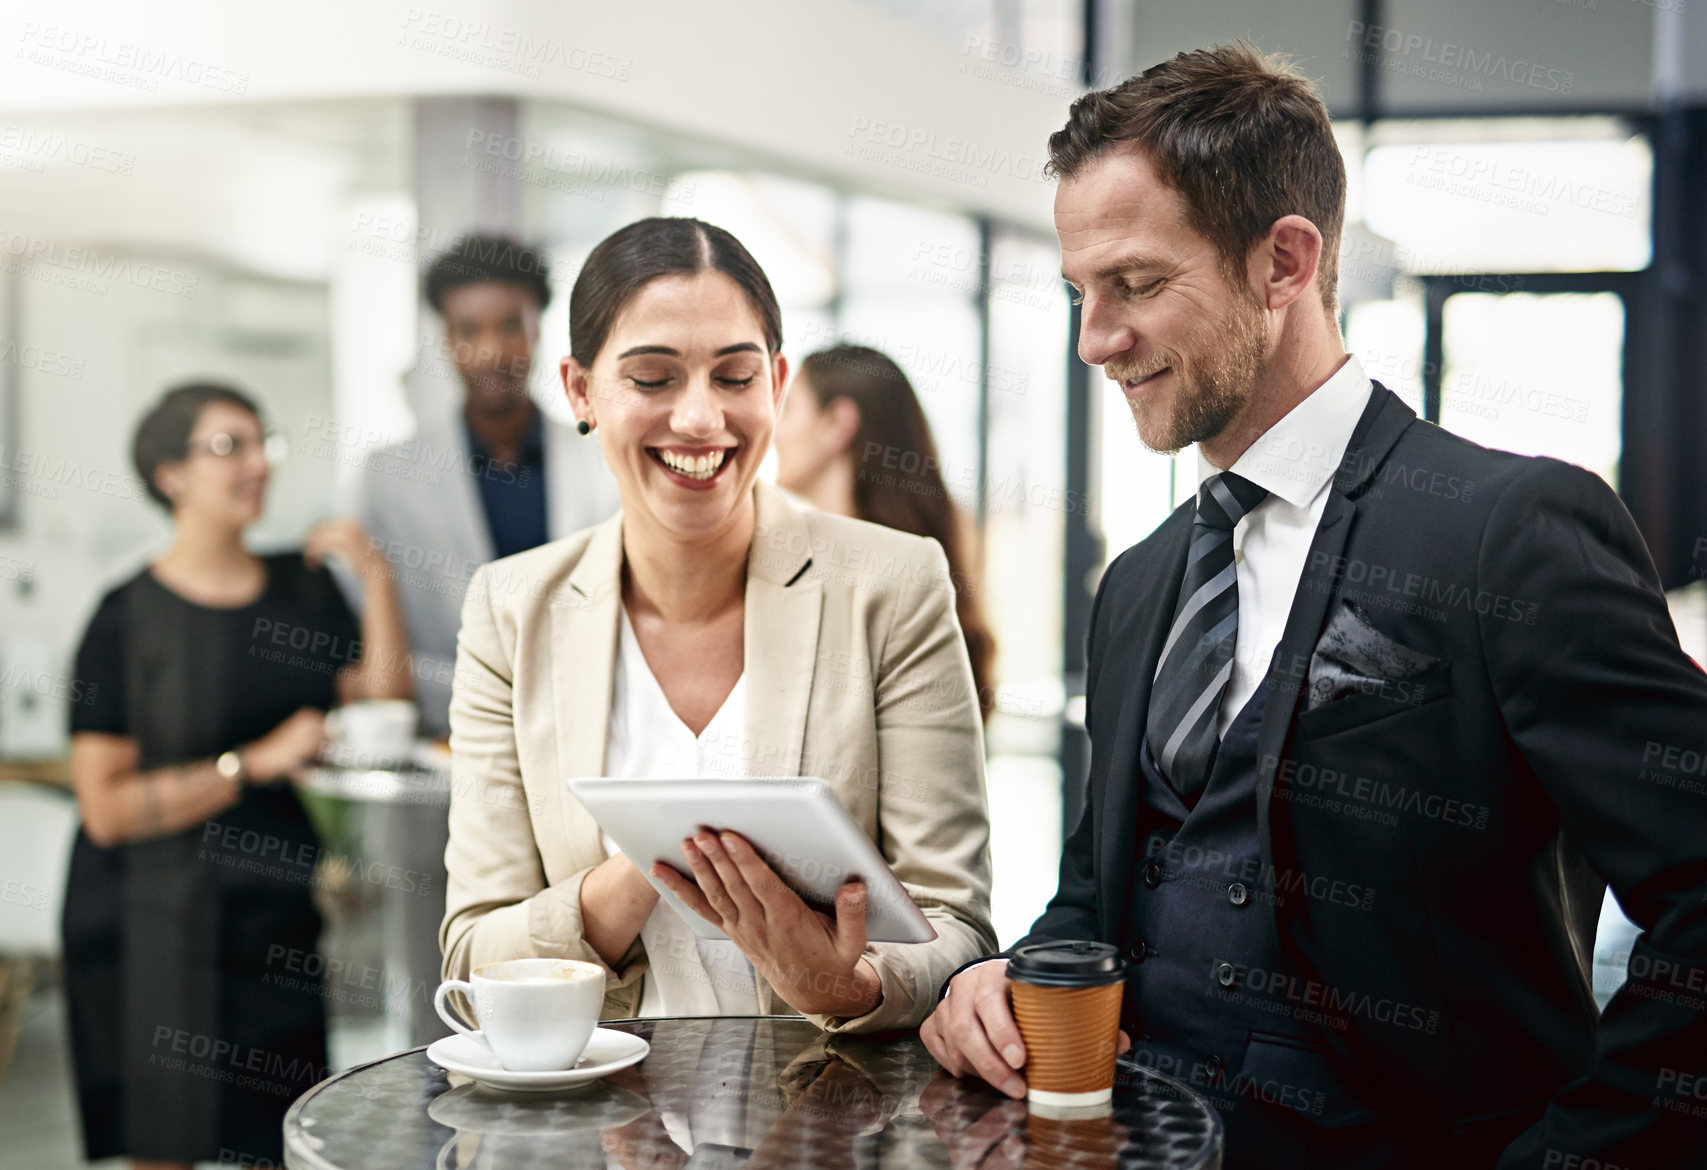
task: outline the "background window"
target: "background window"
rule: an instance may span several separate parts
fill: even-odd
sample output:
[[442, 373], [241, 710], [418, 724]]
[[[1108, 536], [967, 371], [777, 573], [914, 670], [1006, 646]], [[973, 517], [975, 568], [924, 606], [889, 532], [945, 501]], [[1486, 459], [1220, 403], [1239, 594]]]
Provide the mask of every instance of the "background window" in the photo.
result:
[[1422, 273], [1621, 271], [1645, 268], [1651, 256], [1652, 151], [1645, 136], [1632, 134], [1616, 120], [1599, 118], [1377, 123], [1362, 170], [1364, 219], [1370, 229], [1394, 242], [1394, 260], [1404, 271]]
[[1583, 466], [1617, 486], [1623, 400], [1624, 301], [1616, 293], [1513, 294], [1461, 293], [1447, 298], [1444, 307], [1445, 360], [1441, 388], [1441, 425], [1484, 446], [1531, 455], [1547, 455]]

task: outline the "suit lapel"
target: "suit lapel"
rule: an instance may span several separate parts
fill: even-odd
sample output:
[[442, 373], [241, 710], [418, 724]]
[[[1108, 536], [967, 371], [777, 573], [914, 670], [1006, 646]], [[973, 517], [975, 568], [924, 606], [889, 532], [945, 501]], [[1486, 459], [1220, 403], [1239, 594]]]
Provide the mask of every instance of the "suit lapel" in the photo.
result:
[[[574, 801], [562, 782], [569, 777], [603, 776], [621, 606], [622, 535], [620, 514], [599, 525], [568, 580], [567, 588], [550, 605], [553, 696], [552, 712], [558, 761], [557, 772], [547, 781], [559, 800]], [[565, 819], [576, 835], [570, 846], [577, 854], [595, 853], [602, 849], [596, 820], [587, 813]]]
[[1332, 482], [1283, 633], [1269, 668], [1270, 691], [1259, 724], [1256, 787], [1256, 813], [1263, 873], [1271, 873], [1273, 863], [1269, 804], [1281, 753], [1296, 712], [1312, 652], [1324, 626], [1329, 605], [1337, 589], [1346, 546], [1356, 524], [1358, 500], [1415, 414], [1397, 397], [1377, 382]]
[[433, 372], [426, 366], [417, 366], [408, 378], [407, 398], [418, 423], [415, 455], [410, 460], [421, 479], [410, 478], [398, 484], [411, 500], [420, 502], [421, 532], [455, 543], [455, 551], [475, 566], [494, 560], [495, 552], [472, 464], [472, 449], [463, 414], [464, 389], [457, 378]]
[[1273, 872], [1269, 803], [1280, 754], [1307, 674], [1307, 662], [1322, 628], [1328, 605], [1338, 579], [1337, 568], [1356, 515], [1356, 505], [1331, 486], [1325, 510], [1314, 536], [1287, 623], [1269, 668], [1270, 687], [1259, 725], [1256, 788], [1256, 815], [1263, 874]]
[[1120, 659], [1136, 664], [1122, 700], [1118, 721], [1110, 740], [1112, 749], [1103, 783], [1092, 787], [1089, 795], [1094, 821], [1101, 826], [1100, 872], [1108, 876], [1104, 888], [1115, 896], [1105, 896], [1099, 909], [1104, 938], [1115, 937], [1133, 855], [1141, 775], [1139, 759], [1156, 664], [1171, 625], [1185, 566], [1194, 509], [1189, 505], [1177, 511], [1162, 527], [1157, 555], [1145, 565], [1150, 578], [1134, 592], [1139, 608], [1129, 623], [1111, 622], [1111, 628], [1129, 630], [1131, 645], [1118, 647]]
[[745, 736], [753, 748], [755, 775], [799, 776], [808, 708], [817, 660], [822, 598], [821, 581], [806, 577], [812, 543], [805, 515], [761, 481], [755, 485], [755, 531], [749, 555], [744, 636]]
[[445, 490], [441, 493], [445, 512], [433, 521], [434, 527], [442, 523], [446, 529], [457, 534], [470, 553], [473, 563], [483, 564], [495, 559], [495, 549], [481, 499], [478, 481], [472, 469], [472, 447], [466, 429], [454, 424], [443, 440], [461, 457], [444, 474]]

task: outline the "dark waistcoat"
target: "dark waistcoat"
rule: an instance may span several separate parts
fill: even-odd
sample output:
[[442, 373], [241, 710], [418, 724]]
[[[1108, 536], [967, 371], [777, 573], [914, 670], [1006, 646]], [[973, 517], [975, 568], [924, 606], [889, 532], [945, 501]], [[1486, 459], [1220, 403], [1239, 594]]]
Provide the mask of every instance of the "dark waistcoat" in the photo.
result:
[[1225, 732], [1207, 783], [1190, 808], [1154, 766], [1147, 739], [1142, 747], [1137, 849], [1119, 941], [1129, 963], [1122, 1026], [1134, 1040], [1134, 1056], [1143, 1064], [1188, 1083], [1226, 1113], [1273, 1108], [1292, 1110], [1329, 1127], [1375, 1119], [1322, 1041], [1322, 1029], [1333, 1026], [1332, 1016], [1313, 1010], [1310, 981], [1300, 979], [1278, 943], [1273, 905], [1295, 883], [1262, 870], [1255, 812], [1258, 728], [1269, 683], [1265, 681]]

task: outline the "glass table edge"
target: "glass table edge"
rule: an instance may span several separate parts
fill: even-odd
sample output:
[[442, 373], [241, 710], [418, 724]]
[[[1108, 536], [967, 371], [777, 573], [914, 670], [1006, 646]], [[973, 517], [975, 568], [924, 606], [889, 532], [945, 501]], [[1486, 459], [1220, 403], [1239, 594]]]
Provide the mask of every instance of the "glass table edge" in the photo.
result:
[[[339, 1081], [381, 1064], [418, 1054], [425, 1055], [428, 1045], [419, 1045], [352, 1066], [318, 1082], [291, 1104], [283, 1121], [284, 1153], [288, 1170], [345, 1170], [292, 1138], [306, 1134], [300, 1122], [302, 1112], [320, 1093]], [[1184, 1099], [1196, 1101], [1203, 1105], [1212, 1123], [1212, 1141], [1198, 1158], [1179, 1170], [1215, 1170], [1220, 1166], [1225, 1137], [1223, 1120], [1220, 1115], [1202, 1096], [1174, 1078], [1130, 1061], [1119, 1061], [1117, 1067], [1139, 1071], [1142, 1076], [1165, 1085]], [[599, 1021], [597, 1027], [619, 1024], [656, 1024], [659, 1020], [679, 1017], [622, 1017]], [[773, 1015], [719, 1017], [737, 1019], [807, 1021], [803, 1015]], [[308, 1162], [300, 1167], [292, 1162], [293, 1156], [305, 1158]]]

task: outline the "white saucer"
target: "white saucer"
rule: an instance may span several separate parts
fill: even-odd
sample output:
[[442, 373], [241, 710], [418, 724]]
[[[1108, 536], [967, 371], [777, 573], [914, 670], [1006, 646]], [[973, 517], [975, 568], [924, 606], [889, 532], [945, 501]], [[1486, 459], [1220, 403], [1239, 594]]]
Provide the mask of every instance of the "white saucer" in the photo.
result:
[[437, 1041], [428, 1047], [426, 1054], [429, 1060], [447, 1071], [461, 1075], [490, 1088], [515, 1092], [546, 1092], [557, 1091], [592, 1082], [644, 1059], [649, 1051], [649, 1044], [639, 1037], [613, 1029], [595, 1028], [576, 1066], [566, 1070], [529, 1072], [505, 1070], [483, 1040], [458, 1034]]

